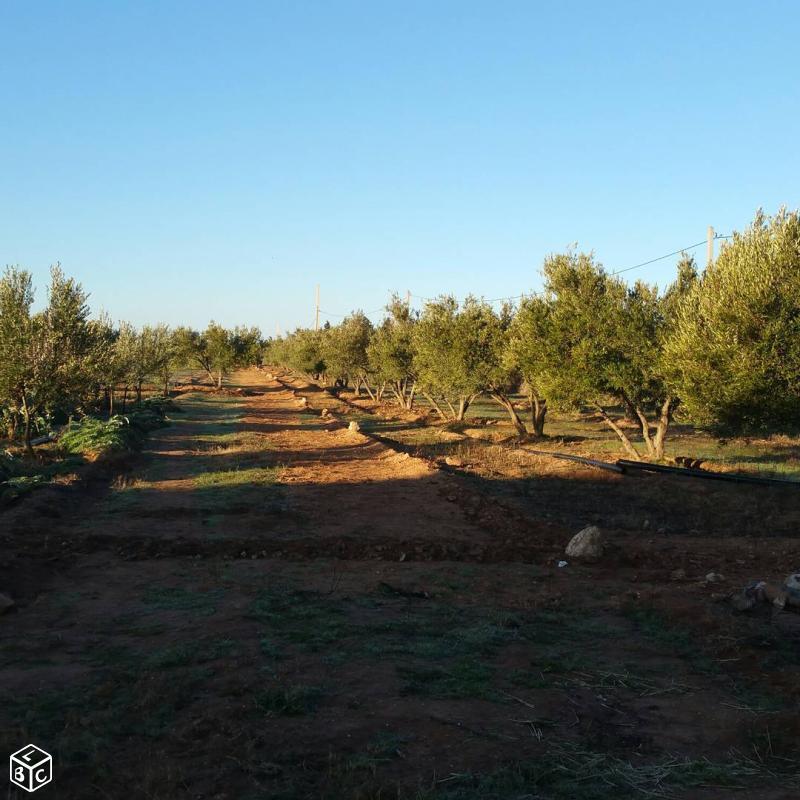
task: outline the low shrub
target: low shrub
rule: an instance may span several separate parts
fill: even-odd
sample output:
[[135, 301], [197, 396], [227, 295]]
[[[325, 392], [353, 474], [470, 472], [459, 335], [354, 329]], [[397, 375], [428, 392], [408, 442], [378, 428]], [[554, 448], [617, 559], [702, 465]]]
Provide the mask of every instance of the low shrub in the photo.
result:
[[142, 408], [126, 415], [117, 415], [106, 421], [91, 417], [86, 417], [76, 423], [72, 423], [59, 438], [59, 447], [64, 453], [85, 455], [90, 454], [97, 455], [111, 453], [132, 452], [140, 449], [147, 433], [166, 424], [163, 415], [153, 408]]

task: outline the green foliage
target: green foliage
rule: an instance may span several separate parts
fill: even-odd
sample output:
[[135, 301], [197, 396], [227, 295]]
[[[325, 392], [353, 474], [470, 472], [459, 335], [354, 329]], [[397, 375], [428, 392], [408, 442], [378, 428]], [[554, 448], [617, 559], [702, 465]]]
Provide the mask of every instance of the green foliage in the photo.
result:
[[322, 375], [325, 371], [325, 364], [322, 354], [322, 332], [306, 329], [297, 329], [293, 334], [271, 341], [265, 353], [265, 359], [274, 364], [281, 364], [304, 374], [315, 376]]
[[184, 327], [177, 328], [172, 336], [174, 354], [170, 363], [174, 365], [184, 366], [189, 365], [203, 370], [214, 384], [221, 387], [224, 376], [235, 367], [260, 365], [265, 347], [258, 327], [238, 327], [233, 330], [229, 330], [212, 321], [203, 333]]
[[394, 296], [387, 307], [389, 315], [380, 327], [376, 329], [367, 348], [367, 353], [370, 369], [376, 380], [397, 383], [408, 381], [414, 375], [414, 364], [413, 331], [416, 320], [414, 315], [405, 303], [396, 296]]
[[376, 329], [367, 348], [369, 370], [377, 384], [388, 384], [401, 406], [410, 409], [413, 405], [416, 375], [414, 360], [413, 332], [417, 321], [417, 316], [413, 314], [407, 304], [394, 295], [387, 307], [389, 314], [381, 326]]
[[321, 352], [328, 378], [343, 385], [354, 383], [357, 389], [361, 384], [366, 382], [369, 371], [369, 361], [367, 355], [367, 350], [373, 331], [372, 325], [362, 311], [356, 311], [339, 324], [324, 331], [321, 342]]
[[[626, 433], [614, 423], [604, 406], [608, 397], [623, 405], [638, 421], [649, 455], [663, 458], [663, 444], [676, 400], [666, 379], [663, 344], [669, 321], [656, 288], [639, 281], [629, 287], [619, 278], [607, 274], [590, 254], [570, 252], [549, 257], [544, 263], [545, 299], [528, 302], [513, 340], [519, 358], [535, 387], [557, 406], [574, 408], [584, 404], [594, 405], [620, 437], [627, 451], [634, 456], [638, 455]], [[656, 414], [657, 433], [651, 438], [649, 414]], [[678, 290], [674, 288], [667, 296], [674, 297]]]
[[676, 328], [665, 347], [670, 371], [689, 415], [700, 424], [730, 432], [758, 430], [793, 429], [800, 425], [800, 214], [783, 210], [771, 218], [759, 212], [746, 232], [734, 234], [732, 242], [724, 244], [716, 261], [693, 286], [678, 310]]
[[264, 343], [260, 329], [254, 326], [249, 327], [237, 326], [232, 333], [232, 342], [235, 355], [235, 364], [240, 367], [259, 366], [262, 361], [264, 349]]
[[20, 429], [29, 448], [37, 417], [79, 405], [84, 398], [87, 388], [85, 378], [84, 363], [91, 356], [92, 331], [88, 318], [87, 296], [80, 285], [65, 277], [59, 266], [51, 268], [51, 279], [47, 306], [37, 314], [32, 312], [34, 294], [30, 273], [9, 267], [0, 280], [0, 400], [6, 409], [13, 435]]
[[518, 370], [524, 382], [531, 404], [531, 421], [534, 434], [543, 435], [547, 408], [544, 390], [547, 375], [546, 371], [552, 340], [550, 329], [552, 312], [551, 304], [540, 296], [523, 298], [510, 326], [508, 341], [505, 357], [508, 365]]
[[88, 417], [68, 429], [61, 438], [60, 445], [65, 453], [84, 454], [107, 452], [131, 451], [137, 449], [141, 442], [139, 432], [128, 425], [123, 417], [115, 417], [107, 421]]
[[453, 411], [453, 416], [459, 420], [463, 419], [468, 407], [477, 396], [486, 391], [503, 391], [514, 381], [504, 355], [508, 323], [507, 314], [497, 315], [487, 303], [469, 296], [460, 307], [454, 297], [443, 297], [427, 304], [414, 331], [413, 337], [415, 370], [421, 385], [430, 393], [441, 398]]
[[163, 415], [154, 407], [137, 410], [125, 416], [114, 416], [108, 420], [102, 420], [92, 417], [87, 417], [70, 425], [59, 438], [59, 446], [62, 451], [69, 454], [94, 455], [123, 452], [132, 452], [139, 449], [146, 437], [147, 433], [166, 424]]

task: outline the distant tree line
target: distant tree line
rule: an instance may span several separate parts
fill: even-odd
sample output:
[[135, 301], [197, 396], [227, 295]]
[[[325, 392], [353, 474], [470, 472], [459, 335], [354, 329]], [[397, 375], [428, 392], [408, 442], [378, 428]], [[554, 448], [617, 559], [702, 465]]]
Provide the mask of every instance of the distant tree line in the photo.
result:
[[52, 268], [47, 303], [41, 311], [34, 311], [34, 287], [30, 272], [9, 266], [0, 279], [0, 421], [8, 438], [22, 440], [30, 452], [32, 435], [76, 415], [125, 413], [129, 400], [141, 401], [144, 384], [157, 384], [166, 395], [177, 371], [188, 368], [201, 371], [219, 388], [225, 375], [231, 368], [260, 364], [264, 345], [259, 328], [235, 327], [232, 331], [212, 322], [202, 333], [183, 327], [172, 329], [163, 324], [138, 328], [124, 321], [115, 326], [106, 314], [91, 319], [85, 290], [58, 267]]
[[[302, 329], [268, 343], [265, 360], [295, 369], [332, 386], [349, 387], [378, 401], [389, 397], [408, 410], [421, 395], [443, 419], [462, 420], [477, 397], [487, 395], [506, 410], [519, 435], [543, 436], [548, 409], [593, 408], [618, 437], [631, 457], [663, 458], [665, 440], [676, 413], [717, 432], [735, 433], [797, 429], [800, 424], [800, 215], [783, 210], [771, 218], [759, 212], [751, 225], [722, 246], [718, 259], [701, 274], [691, 256], [681, 257], [674, 282], [663, 291], [641, 280], [631, 285], [604, 270], [591, 254], [571, 251], [546, 257], [543, 267], [544, 287], [539, 293], [523, 298], [516, 309], [506, 305], [498, 310], [473, 296], [460, 303], [449, 295], [426, 303], [420, 313], [412, 310], [396, 296], [388, 303], [386, 319], [376, 328], [360, 310], [321, 331]], [[530, 428], [523, 422], [511, 397], [522, 390], [530, 401]], [[630, 436], [615, 408], [635, 422], [639, 436]]]

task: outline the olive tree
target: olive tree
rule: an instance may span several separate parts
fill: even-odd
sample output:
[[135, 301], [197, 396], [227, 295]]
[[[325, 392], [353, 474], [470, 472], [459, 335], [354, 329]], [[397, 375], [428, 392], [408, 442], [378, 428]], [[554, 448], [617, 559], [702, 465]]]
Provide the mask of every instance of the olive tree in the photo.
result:
[[752, 224], [744, 232], [735, 233], [731, 242], [724, 244], [717, 259], [690, 288], [676, 312], [676, 321], [665, 347], [668, 363], [689, 415], [695, 422], [721, 431], [736, 432], [795, 429], [800, 423], [800, 213], [781, 210], [771, 218], [758, 211]]
[[367, 351], [373, 332], [372, 322], [360, 311], [355, 311], [339, 324], [325, 331], [322, 340], [322, 353], [328, 377], [340, 385], [347, 386], [352, 382], [356, 394], [358, 395], [363, 387], [372, 399], [376, 398], [369, 384], [369, 370], [370, 366]]
[[416, 381], [414, 367], [413, 333], [416, 317], [406, 303], [394, 295], [387, 307], [388, 316], [374, 332], [367, 349], [367, 356], [370, 369], [380, 387], [388, 385], [400, 406], [408, 410], [413, 408], [416, 390]]
[[264, 343], [260, 329], [255, 326], [248, 327], [244, 326], [236, 326], [233, 331], [233, 345], [235, 353], [235, 361], [238, 366], [242, 367], [261, 366], [264, 350]]
[[[3, 405], [6, 424], [10, 436], [15, 436], [25, 416], [23, 407], [26, 402], [26, 381], [28, 377], [28, 358], [34, 332], [31, 310], [34, 299], [32, 277], [29, 272], [9, 267], [0, 280], [0, 401]], [[26, 432], [26, 441], [30, 438]]]
[[443, 418], [449, 418], [441, 406], [447, 406], [452, 420], [463, 420], [470, 406], [479, 395], [486, 393], [506, 409], [519, 434], [525, 434], [526, 430], [508, 396], [515, 384], [514, 369], [510, 368], [505, 356], [510, 318], [508, 310], [499, 315], [486, 303], [469, 296], [460, 307], [454, 298], [446, 296], [426, 304], [413, 334], [415, 370], [425, 395]]
[[303, 328], [299, 328], [283, 337], [279, 337], [270, 341], [264, 355], [268, 363], [288, 367], [304, 374], [314, 380], [324, 380], [325, 370], [325, 364], [322, 354], [322, 332]]
[[32, 313], [34, 294], [30, 273], [16, 269], [7, 269], [0, 283], [0, 393], [21, 423], [26, 450], [32, 454], [31, 438], [36, 419], [44, 414], [69, 413], [85, 392], [85, 360], [91, 344], [87, 295], [78, 283], [64, 275], [59, 265], [52, 267], [47, 305], [42, 312]]
[[607, 401], [611, 400], [631, 410], [636, 417], [648, 457], [663, 459], [665, 438], [679, 400], [666, 377], [663, 347], [668, 325], [663, 302], [656, 288], [640, 281], [630, 288], [618, 277], [608, 275], [590, 254], [571, 252], [549, 257], [544, 264], [544, 297], [548, 305], [546, 346], [542, 348], [543, 364], [538, 376], [540, 390], [550, 400], [561, 406], [592, 405], [621, 440], [624, 449], [633, 459], [641, 457], [630, 437], [613, 417]]
[[234, 333], [212, 320], [203, 333], [182, 327], [175, 330], [172, 341], [177, 361], [196, 367], [206, 373], [212, 385], [221, 388], [224, 376], [237, 364], [237, 351]]
[[552, 346], [549, 334], [549, 328], [552, 306], [543, 297], [533, 296], [523, 298], [512, 322], [509, 334], [507, 358], [520, 371], [529, 397], [531, 413], [531, 428], [534, 436], [540, 437], [544, 435], [545, 420], [547, 412], [547, 401], [542, 392], [543, 371], [548, 361], [547, 349]]

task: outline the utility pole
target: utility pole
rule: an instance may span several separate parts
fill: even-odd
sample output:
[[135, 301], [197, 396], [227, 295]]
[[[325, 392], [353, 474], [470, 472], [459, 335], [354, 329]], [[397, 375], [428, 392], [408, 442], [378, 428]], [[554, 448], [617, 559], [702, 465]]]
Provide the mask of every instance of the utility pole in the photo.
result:
[[319, 330], [320, 303], [320, 285], [318, 284], [316, 285], [315, 308], [315, 331]]
[[708, 226], [707, 233], [707, 266], [709, 267], [712, 265], [714, 256], [714, 244], [713, 244], [715, 236], [714, 228], [712, 226]]
[[407, 308], [410, 312], [411, 302], [411, 294], [410, 290], [407, 290], [406, 295], [406, 302]]

